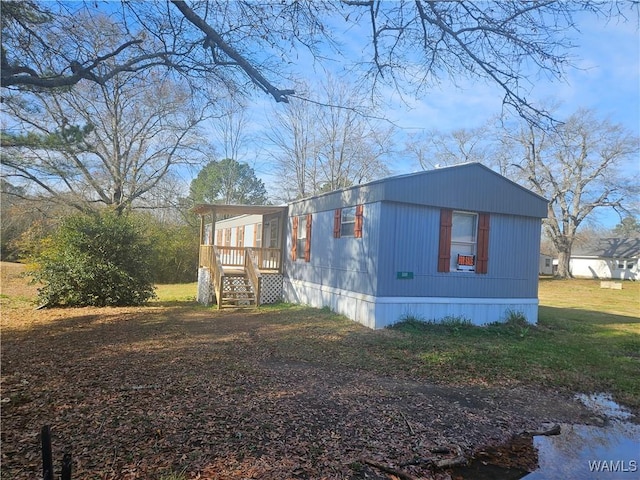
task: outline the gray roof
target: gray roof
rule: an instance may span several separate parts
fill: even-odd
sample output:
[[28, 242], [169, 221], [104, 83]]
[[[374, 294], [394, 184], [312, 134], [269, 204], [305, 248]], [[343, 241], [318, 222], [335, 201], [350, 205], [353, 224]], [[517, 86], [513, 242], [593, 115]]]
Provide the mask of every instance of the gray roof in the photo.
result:
[[583, 244], [575, 244], [572, 250], [572, 257], [589, 257], [612, 258], [620, 259], [623, 258], [634, 258], [640, 256], [640, 237], [623, 238], [619, 237], [610, 237], [606, 238], [599, 238]]
[[306, 212], [331, 210], [347, 205], [385, 201], [398, 202], [471, 211], [509, 214], [543, 218], [547, 216], [547, 200], [479, 163], [466, 163], [432, 170], [391, 177], [296, 201], [290, 203], [291, 211], [295, 216]]
[[215, 213], [216, 214], [236, 216], [243, 215], [251, 215], [255, 214], [264, 215], [281, 212], [287, 209], [287, 206], [275, 206], [253, 205], [240, 205], [218, 204], [198, 204], [193, 207], [191, 211], [200, 215], [211, 214]]

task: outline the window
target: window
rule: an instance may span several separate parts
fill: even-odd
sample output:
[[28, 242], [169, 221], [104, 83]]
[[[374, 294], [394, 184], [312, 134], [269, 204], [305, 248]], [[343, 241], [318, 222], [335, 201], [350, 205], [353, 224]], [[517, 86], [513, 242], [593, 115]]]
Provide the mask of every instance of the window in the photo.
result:
[[244, 226], [238, 226], [237, 229], [236, 246], [239, 247], [244, 247], [244, 236], [245, 230]]
[[476, 257], [477, 227], [477, 214], [458, 212], [453, 212], [452, 220], [450, 271], [475, 271]]
[[336, 209], [334, 215], [334, 238], [349, 237], [362, 238], [363, 226], [363, 205], [357, 205], [355, 206]]
[[635, 263], [632, 261], [627, 261], [627, 269], [631, 270], [632, 269], [634, 268]]
[[254, 246], [260, 248], [262, 245], [262, 223], [256, 223], [254, 227]]
[[306, 217], [301, 215], [298, 219], [298, 232], [296, 250], [297, 254], [296, 259], [304, 259], [304, 254], [306, 246], [307, 240], [307, 234]]
[[269, 243], [267, 246], [271, 248], [275, 248], [278, 247], [278, 220], [274, 219], [269, 222], [269, 235], [268, 239]]
[[547, 268], [551, 267], [551, 259], [547, 258], [545, 260], [545, 267]]
[[341, 237], [348, 236], [354, 236], [355, 229], [356, 215], [356, 207], [350, 207], [346, 208], [341, 208], [341, 220], [340, 235]]
[[438, 272], [462, 271], [470, 272], [474, 271], [479, 274], [486, 274], [488, 270], [489, 215], [485, 213], [478, 213], [454, 211], [447, 209], [442, 209], [440, 217], [440, 231], [438, 261]]
[[311, 238], [312, 214], [308, 214], [303, 216], [297, 216], [292, 218], [292, 243], [291, 256], [292, 260], [302, 259], [306, 262], [310, 261]]

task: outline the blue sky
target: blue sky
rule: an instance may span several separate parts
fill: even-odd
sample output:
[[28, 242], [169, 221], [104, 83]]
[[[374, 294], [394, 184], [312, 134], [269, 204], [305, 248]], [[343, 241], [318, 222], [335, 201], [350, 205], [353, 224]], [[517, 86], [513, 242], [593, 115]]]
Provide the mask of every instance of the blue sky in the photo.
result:
[[[565, 79], [552, 81], [547, 78], [532, 78], [526, 97], [537, 102], [560, 102], [559, 116], [568, 115], [581, 108], [594, 109], [599, 116], [624, 125], [629, 130], [640, 137], [640, 36], [636, 21], [622, 22], [615, 20], [606, 23], [586, 14], [577, 18], [578, 31], [573, 38], [577, 47], [571, 51], [577, 67], [567, 70]], [[394, 100], [398, 95], [392, 89], [388, 89], [388, 98], [391, 108], [385, 112], [386, 116], [402, 129], [400, 135], [422, 129], [438, 129], [442, 131], [480, 126], [493, 116], [501, 113], [503, 93], [497, 86], [481, 81], [471, 81], [465, 79], [454, 84], [445, 80], [437, 87], [430, 89], [418, 100], [405, 95], [404, 102]], [[251, 109], [252, 124], [251, 128], [254, 132], [268, 127], [268, 119], [274, 103], [269, 99], [257, 97]], [[270, 166], [264, 160], [264, 152], [248, 152], [246, 160], [252, 164], [269, 189], [276, 180], [269, 174]], [[400, 159], [391, 167], [394, 173], [399, 174], [417, 170], [417, 166], [411, 162]], [[596, 218], [606, 228], [614, 227], [620, 219], [616, 215], [603, 214]], [[629, 174], [636, 176], [640, 173], [640, 162], [637, 158], [628, 168]], [[313, 65], [308, 65], [305, 71], [313, 73]]]
[[[580, 46], [570, 52], [576, 59], [577, 68], [568, 70], [565, 80], [532, 79], [532, 85], [526, 96], [536, 101], [554, 100], [562, 102], [560, 114], [569, 114], [582, 107], [590, 108], [640, 134], [640, 38], [635, 22], [621, 24], [616, 22], [605, 24], [583, 15], [580, 24], [581, 33], [576, 35], [575, 43]], [[413, 110], [399, 110], [396, 121], [406, 127], [437, 128], [443, 130], [480, 126], [490, 115], [500, 113], [503, 94], [498, 87], [481, 82], [464, 81], [460, 89], [447, 82], [417, 103]]]

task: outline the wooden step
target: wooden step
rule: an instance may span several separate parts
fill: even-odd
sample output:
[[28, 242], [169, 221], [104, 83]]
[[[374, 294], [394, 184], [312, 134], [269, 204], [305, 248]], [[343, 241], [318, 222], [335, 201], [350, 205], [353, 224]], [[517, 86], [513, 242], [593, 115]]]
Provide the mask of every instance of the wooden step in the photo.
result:
[[257, 304], [256, 296], [250, 281], [246, 275], [234, 274], [230, 275], [225, 275], [225, 279], [223, 283], [223, 290], [221, 296], [219, 308], [255, 308]]

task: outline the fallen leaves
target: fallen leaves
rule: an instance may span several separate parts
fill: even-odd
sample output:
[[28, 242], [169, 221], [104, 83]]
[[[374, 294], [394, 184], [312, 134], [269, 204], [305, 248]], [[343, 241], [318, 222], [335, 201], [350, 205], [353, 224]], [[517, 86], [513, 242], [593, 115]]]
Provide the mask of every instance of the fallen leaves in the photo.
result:
[[[465, 456], [481, 445], [498, 443], [517, 431], [537, 428], [546, 415], [523, 415], [520, 407], [530, 401], [531, 393], [455, 386], [436, 386], [403, 373], [381, 375], [376, 369], [345, 363], [350, 342], [314, 338], [313, 329], [296, 337], [290, 322], [282, 322], [287, 310], [261, 314], [225, 312], [221, 314], [200, 308], [149, 307], [132, 309], [14, 310], [10, 313], [31, 318], [3, 319], [2, 358], [2, 474], [15, 480], [36, 478], [41, 468], [38, 433], [43, 425], [51, 425], [54, 457], [58, 462], [66, 450], [73, 453], [74, 478], [119, 479], [169, 478], [186, 479], [310, 479], [385, 479], [446, 478], [447, 473], [436, 467]], [[287, 347], [293, 342], [328, 342], [329, 352], [312, 360], [299, 358]], [[305, 324], [315, 325], [311, 309]]]

